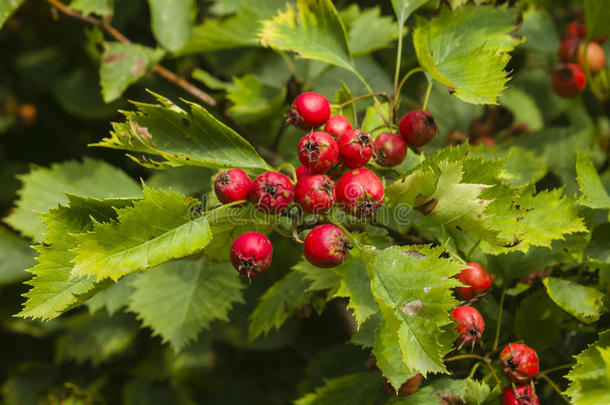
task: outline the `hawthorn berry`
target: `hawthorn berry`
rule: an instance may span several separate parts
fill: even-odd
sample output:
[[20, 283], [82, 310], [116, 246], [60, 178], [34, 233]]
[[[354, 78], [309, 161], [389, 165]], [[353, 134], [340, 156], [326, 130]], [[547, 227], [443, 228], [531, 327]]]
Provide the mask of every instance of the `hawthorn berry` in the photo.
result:
[[373, 142], [373, 149], [375, 153], [375, 160], [380, 166], [389, 167], [395, 166], [401, 163], [405, 158], [407, 151], [407, 146], [403, 139], [400, 135], [389, 132], [383, 132], [377, 136]]
[[565, 34], [566, 37], [570, 36], [574, 37], [585, 38], [586, 36], [586, 26], [580, 22], [576, 21], [571, 23], [566, 27]]
[[586, 84], [586, 77], [584, 72], [580, 66], [576, 64], [571, 63], [562, 65], [555, 69], [552, 76], [552, 86], [555, 92], [560, 96], [566, 98], [574, 97], [584, 91]]
[[230, 256], [232, 264], [237, 271], [249, 278], [263, 272], [270, 266], [272, 259], [273, 248], [271, 243], [265, 235], [255, 232], [247, 232], [238, 237], [233, 243], [230, 252]]
[[296, 97], [287, 116], [287, 120], [289, 124], [294, 125], [305, 130], [309, 130], [317, 127], [325, 123], [330, 118], [330, 105], [327, 99], [321, 94], [313, 92], [305, 92]]
[[370, 159], [372, 155], [372, 139], [369, 134], [358, 129], [350, 129], [337, 138], [337, 142], [339, 149], [339, 153], [342, 164], [349, 168], [358, 168], [364, 166]]
[[373, 215], [384, 202], [384, 189], [381, 180], [371, 171], [365, 168], [351, 170], [343, 175], [339, 180], [335, 188], [337, 200], [337, 202], [343, 211], [357, 217], [368, 217]]
[[324, 130], [333, 136], [337, 137], [341, 135], [348, 130], [352, 129], [352, 126], [348, 119], [342, 115], [338, 114], [330, 117], [327, 121]]
[[413, 148], [419, 148], [429, 143], [438, 131], [438, 127], [433, 117], [429, 112], [422, 110], [413, 110], [403, 116], [399, 124], [399, 130], [407, 145]]
[[532, 405], [539, 404], [538, 398], [532, 386], [530, 385], [519, 385], [514, 387], [511, 385], [503, 388], [503, 405]]
[[329, 268], [337, 266], [343, 262], [347, 253], [351, 248], [349, 241], [343, 231], [337, 226], [330, 224], [319, 225], [313, 228], [306, 237], [304, 243], [304, 253], [307, 260], [315, 266], [322, 268]]
[[391, 385], [386, 377], [383, 378], [384, 385], [389, 395], [402, 397], [407, 396], [413, 394], [419, 387], [423, 379], [423, 374], [417, 374], [410, 378], [404, 383], [401, 386], [397, 392]]
[[250, 189], [252, 185], [252, 181], [246, 173], [246, 172], [238, 168], [234, 168], [223, 172], [218, 175], [215, 181], [215, 193], [219, 200], [224, 204], [242, 200], [247, 200]]
[[300, 141], [298, 147], [298, 152], [299, 158], [302, 164], [307, 167], [310, 171], [319, 173], [324, 172], [338, 162], [339, 149], [337, 143], [333, 137], [324, 131], [316, 131], [305, 135]]
[[460, 333], [462, 340], [460, 346], [466, 344], [470, 343], [473, 347], [477, 340], [481, 339], [481, 335], [485, 328], [485, 322], [478, 310], [471, 306], [459, 306], [452, 310], [451, 314], [458, 323], [455, 329]]
[[564, 36], [560, 41], [558, 52], [558, 55], [561, 61], [565, 63], [572, 63], [577, 61], [577, 54], [581, 45], [585, 42], [581, 38], [574, 36]]
[[462, 270], [456, 277], [461, 283], [466, 285], [468, 287], [457, 287], [456, 289], [459, 295], [464, 299], [469, 300], [478, 295], [484, 293], [491, 288], [493, 280], [490, 274], [478, 263], [467, 263], [467, 268]]
[[512, 381], [516, 383], [524, 383], [529, 381], [539, 372], [539, 360], [536, 352], [526, 345], [517, 343], [510, 343], [504, 348], [500, 354], [499, 359], [503, 373]]
[[298, 167], [297, 168], [295, 171], [297, 178], [297, 180], [301, 178], [306, 175], [310, 174], [311, 172], [311, 170], [305, 166], [302, 165]]
[[584, 69], [588, 67], [589, 71], [593, 74], [597, 74], [606, 67], [606, 59], [605, 54], [603, 48], [599, 44], [595, 42], [590, 42], [586, 47], [586, 59], [585, 56], [585, 44], [581, 45], [578, 50], [577, 57], [578, 64]]
[[292, 183], [289, 178], [282, 174], [277, 172], [265, 172], [254, 180], [249, 193], [249, 198], [258, 210], [266, 214], [278, 214], [284, 212], [293, 200], [294, 194]]
[[299, 179], [295, 187], [295, 200], [302, 210], [307, 213], [322, 214], [327, 212], [334, 205], [335, 199], [334, 183], [327, 175], [321, 174], [310, 174]]

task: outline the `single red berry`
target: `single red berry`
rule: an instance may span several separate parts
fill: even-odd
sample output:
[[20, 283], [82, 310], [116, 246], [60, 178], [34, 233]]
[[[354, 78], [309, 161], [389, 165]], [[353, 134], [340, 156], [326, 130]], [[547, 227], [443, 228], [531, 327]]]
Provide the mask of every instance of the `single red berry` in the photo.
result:
[[584, 42], [584, 40], [578, 37], [574, 36], [566, 36], [560, 40], [558, 52], [559, 57], [562, 62], [567, 63], [571, 63], [576, 62], [577, 58], [577, 54], [580, 47]]
[[342, 210], [356, 217], [368, 217], [373, 215], [384, 202], [384, 189], [381, 180], [371, 171], [365, 168], [354, 169], [344, 174], [339, 180], [335, 188], [337, 200]]
[[514, 387], [514, 389], [512, 385], [504, 388], [503, 391], [503, 398], [501, 404], [506, 405], [532, 405], [539, 404], [538, 398], [532, 386], [530, 385], [520, 385]]
[[526, 345], [517, 343], [511, 343], [505, 347], [500, 354], [499, 359], [503, 373], [512, 381], [516, 383], [524, 383], [529, 381], [539, 372], [539, 360], [535, 351]]
[[576, 22], [571, 23], [566, 27], [565, 36], [571, 36], [575, 37], [584, 38], [586, 37], [586, 27], [585, 25], [581, 23], [576, 21]]
[[561, 65], [553, 71], [552, 80], [552, 86], [555, 92], [560, 96], [566, 98], [574, 97], [584, 91], [586, 84], [586, 75], [580, 66], [576, 64], [571, 63], [567, 64]]
[[294, 125], [302, 129], [307, 130], [317, 127], [325, 123], [330, 118], [330, 105], [327, 99], [321, 94], [313, 92], [306, 92], [299, 95], [294, 101], [288, 114], [287, 120], [289, 124]]
[[413, 148], [419, 148], [429, 143], [438, 131], [438, 127], [433, 117], [429, 112], [422, 110], [413, 110], [403, 116], [399, 124], [399, 130], [407, 145]]
[[249, 198], [258, 210], [266, 214], [278, 214], [284, 212], [293, 200], [294, 195], [293, 186], [289, 178], [282, 174], [277, 172], [265, 172], [254, 180], [249, 193]]
[[475, 145], [482, 144], [487, 147], [491, 147], [496, 145], [496, 142], [494, 138], [490, 136], [484, 136], [479, 138], [478, 138], [472, 143]]
[[327, 121], [324, 130], [333, 136], [337, 137], [341, 135], [348, 130], [352, 129], [352, 126], [348, 119], [342, 115], [338, 114], [330, 117]]
[[223, 172], [218, 175], [215, 181], [215, 193], [219, 200], [224, 204], [242, 200], [247, 200], [250, 189], [252, 185], [252, 181], [246, 173], [246, 172], [238, 168], [234, 168]]
[[585, 70], [587, 63], [589, 71], [593, 74], [597, 74], [606, 67], [606, 59], [605, 54], [603, 49], [597, 42], [592, 42], [587, 45], [586, 57], [585, 61], [585, 44], [581, 45], [578, 51], [577, 57], [578, 63]]
[[321, 174], [310, 174], [299, 179], [295, 187], [295, 200], [302, 210], [307, 213], [322, 214], [327, 212], [334, 205], [335, 199], [334, 183], [327, 175]]
[[451, 313], [453, 317], [458, 323], [455, 329], [460, 333], [462, 340], [460, 347], [464, 344], [471, 344], [473, 348], [476, 341], [481, 339], [481, 335], [485, 328], [485, 322], [478, 310], [470, 306], [458, 306]]
[[399, 388], [398, 392], [393, 388], [386, 377], [383, 378], [384, 385], [389, 395], [402, 397], [410, 395], [417, 391], [423, 379], [423, 374], [417, 374], [410, 378]]
[[337, 143], [333, 137], [324, 131], [316, 131], [308, 134], [303, 137], [299, 143], [298, 148], [298, 153], [301, 163], [312, 171], [319, 173], [324, 172], [338, 162], [339, 149]]
[[372, 139], [370, 135], [357, 129], [350, 129], [337, 138], [337, 142], [339, 149], [339, 153], [342, 164], [350, 168], [358, 168], [364, 166], [370, 159], [372, 155]]
[[344, 232], [337, 226], [328, 224], [319, 225], [312, 229], [306, 237], [304, 243], [304, 251], [306, 259], [315, 266], [323, 268], [329, 268], [337, 266], [343, 262], [347, 253], [351, 248], [349, 241], [346, 237]]
[[378, 164], [385, 167], [391, 167], [400, 164], [405, 158], [407, 151], [407, 146], [403, 139], [400, 135], [389, 132], [383, 132], [374, 139], [373, 146], [375, 154], [375, 159]]
[[297, 178], [297, 180], [308, 174], [312, 173], [310, 169], [305, 166], [301, 165], [295, 170]]
[[265, 235], [255, 232], [250, 232], [240, 235], [233, 243], [230, 252], [231, 261], [233, 266], [237, 270], [243, 275], [250, 277], [254, 276], [263, 272], [270, 266], [272, 259], [273, 248], [271, 243]]
[[457, 287], [456, 289], [459, 295], [464, 299], [469, 300], [476, 296], [486, 292], [492, 285], [493, 280], [490, 274], [478, 263], [467, 263], [467, 268], [462, 270], [456, 277], [460, 282], [469, 287]]

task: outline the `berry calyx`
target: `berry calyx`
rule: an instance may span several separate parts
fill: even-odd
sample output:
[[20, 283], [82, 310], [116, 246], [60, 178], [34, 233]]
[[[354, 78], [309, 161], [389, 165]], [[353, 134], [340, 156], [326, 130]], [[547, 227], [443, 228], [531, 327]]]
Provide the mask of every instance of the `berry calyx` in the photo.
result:
[[478, 310], [470, 306], [459, 306], [452, 310], [451, 314], [458, 323], [455, 329], [460, 333], [462, 340], [460, 347], [465, 344], [471, 344], [473, 348], [476, 341], [481, 340], [481, 335], [485, 328], [485, 322]]
[[539, 372], [539, 360], [536, 352], [526, 345], [517, 343], [511, 343], [505, 347], [500, 354], [499, 359], [503, 373], [512, 381], [516, 383], [524, 383], [529, 381]]
[[586, 50], [586, 58], [585, 55], [585, 44], [581, 45], [578, 50], [577, 57], [578, 64], [584, 69], [588, 67], [589, 71], [593, 74], [597, 74], [606, 67], [606, 59], [605, 54], [603, 49], [597, 42], [592, 42], [587, 45]]
[[346, 167], [354, 169], [364, 166], [370, 159], [372, 155], [372, 138], [368, 133], [355, 129], [350, 129], [337, 138], [337, 142], [339, 149], [340, 160]]
[[329, 268], [334, 267], [342, 263], [351, 247], [350, 243], [345, 234], [339, 227], [331, 224], [319, 225], [312, 229], [306, 237], [304, 243], [304, 253], [307, 260], [315, 266], [322, 268]]
[[521, 385], [513, 387], [512, 385], [504, 388], [503, 391], [503, 405], [532, 405], [539, 404], [539, 401], [534, 389], [531, 385]]
[[429, 143], [438, 131], [438, 127], [433, 117], [429, 112], [422, 110], [413, 110], [403, 116], [399, 124], [399, 130], [407, 145], [413, 148], [419, 148]]
[[335, 200], [334, 182], [326, 175], [322, 174], [310, 174], [299, 179], [295, 187], [295, 200], [302, 210], [307, 213], [322, 214], [328, 212], [334, 204]]
[[584, 91], [586, 84], [586, 75], [580, 66], [576, 64], [571, 63], [562, 65], [555, 69], [552, 76], [552, 86], [555, 92], [560, 96], [566, 98], [574, 97]]
[[383, 378], [384, 385], [389, 395], [402, 397], [410, 395], [417, 391], [423, 379], [423, 374], [417, 374], [410, 378], [404, 383], [401, 386], [397, 392], [391, 385], [386, 377]]
[[305, 166], [301, 165], [295, 171], [297, 178], [297, 180], [301, 178], [306, 175], [311, 173], [311, 170]]
[[277, 172], [265, 172], [254, 180], [249, 193], [249, 198], [258, 210], [266, 214], [279, 214], [286, 210], [292, 201], [294, 196], [293, 185], [289, 178], [282, 174]]
[[462, 270], [456, 277], [461, 283], [466, 285], [468, 287], [457, 287], [456, 289], [459, 295], [464, 299], [469, 300], [476, 296], [484, 293], [491, 288], [493, 280], [490, 274], [478, 263], [467, 263], [467, 268]]
[[405, 158], [407, 151], [407, 146], [403, 139], [400, 135], [389, 132], [383, 132], [376, 137], [373, 143], [373, 149], [375, 153], [375, 160], [380, 166], [389, 167], [395, 166], [401, 163]]
[[271, 243], [265, 235], [255, 232], [250, 232], [240, 235], [233, 243], [230, 252], [230, 256], [232, 264], [237, 271], [249, 278], [263, 272], [270, 266], [272, 259], [273, 248]]
[[344, 174], [339, 180], [335, 188], [337, 201], [342, 210], [354, 216], [362, 218], [372, 216], [383, 203], [385, 195], [383, 185], [380, 179], [371, 171], [365, 168], [361, 168], [352, 170]]
[[224, 204], [242, 200], [247, 200], [250, 189], [252, 185], [252, 181], [246, 173], [246, 172], [238, 168], [234, 168], [223, 172], [218, 175], [215, 181], [215, 193], [219, 200]]
[[301, 163], [313, 172], [322, 173], [338, 162], [339, 150], [337, 143], [333, 137], [324, 131], [316, 131], [305, 135], [300, 141], [298, 147], [298, 153]]
[[309, 130], [317, 127], [325, 123], [330, 118], [330, 105], [327, 99], [321, 94], [313, 92], [306, 92], [301, 94], [295, 99], [287, 116], [287, 122], [290, 124], [305, 130]]
[[348, 119], [342, 115], [338, 114], [330, 117], [327, 121], [324, 130], [333, 136], [337, 137], [341, 135], [348, 130], [352, 129], [352, 126]]

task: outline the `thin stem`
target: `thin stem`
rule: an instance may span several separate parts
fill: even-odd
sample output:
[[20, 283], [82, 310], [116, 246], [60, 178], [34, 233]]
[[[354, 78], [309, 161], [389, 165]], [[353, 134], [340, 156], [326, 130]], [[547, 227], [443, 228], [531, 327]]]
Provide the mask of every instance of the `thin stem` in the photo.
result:
[[476, 371], [480, 365], [481, 364], [480, 362], [476, 362], [474, 366], [472, 368], [468, 376], [469, 379], [471, 379], [474, 375]]
[[403, 29], [402, 24], [399, 24], [399, 31], [397, 47], [396, 63], [395, 70], [394, 78], [393, 93], [393, 97], [395, 101], [398, 93], [398, 83], [400, 71], [400, 65], [402, 53], [403, 35]]
[[428, 83], [425, 98], [422, 106], [422, 110], [426, 110], [427, 108], [428, 103], [432, 87], [434, 82], [433, 80], [429, 80]]
[[410, 70], [410, 71], [405, 74], [401, 80], [394, 98], [395, 103], [397, 104], [397, 101], [399, 97], [403, 86], [408, 79], [414, 74], [420, 72], [425, 72], [423, 68], [419, 67], [417, 67]]
[[[378, 114], [380, 117], [386, 124], [390, 125], [390, 122], [393, 117], [392, 113], [392, 109], [390, 107], [390, 118], [389, 116], [390, 121], [385, 117], [381, 113], [380, 104], [375, 93], [370, 86], [366, 81], [360, 74], [360, 73], [355, 70], [353, 72], [357, 77], [363, 84], [369, 93], [373, 95], [373, 97]], [[392, 103], [392, 99], [386, 94], [385, 96], [391, 107]]]
[[272, 229], [279, 234], [287, 238], [291, 239], [294, 237], [287, 231], [274, 224], [271, 224]]
[[465, 354], [463, 355], [459, 355], [451, 357], [444, 359], [445, 362], [454, 361], [465, 359], [474, 359], [485, 362], [491, 373], [493, 377], [498, 384], [502, 384], [496, 373], [489, 359], [485, 357], [479, 355], [471, 354]]
[[362, 100], [365, 99], [373, 97], [383, 97], [387, 99], [389, 99], [389, 95], [386, 93], [382, 92], [378, 92], [376, 93], [372, 93], [359, 96], [351, 99], [340, 104], [336, 106], [337, 108], [341, 109], [349, 105]]
[[244, 200], [238, 200], [240, 201], [236, 201], [229, 203], [225, 204], [210, 210], [203, 213], [203, 215], [208, 215], [215, 212], [234, 206], [246, 203], [248, 201]]
[[563, 394], [561, 390], [556, 384], [556, 383], [551, 380], [547, 375], [543, 373], [539, 373], [536, 377], [541, 378], [547, 382], [557, 393], [567, 404], [571, 404], [571, 401]]
[[297, 178], [296, 171], [291, 163], [287, 162], [279, 166], [275, 169], [278, 173], [279, 172], [285, 168], [289, 168], [290, 169], [294, 184], [295, 183], [297, 182]]
[[497, 323], [496, 332], [492, 349], [492, 351], [494, 351], [498, 348], [500, 334], [502, 317], [503, 312], [503, 308], [506, 292], [506, 285], [504, 285], [503, 288], [500, 302], [499, 307]]
[[470, 261], [471, 256], [479, 245], [481, 241], [481, 239], [478, 239], [476, 243], [474, 245], [469, 251], [466, 256], [468, 260], [469, 259]]
[[354, 237], [350, 231], [345, 228], [342, 224], [336, 221], [329, 217], [330, 222], [331, 222], [336, 226], [338, 227], [354, 242], [356, 246], [361, 250], [362, 246], [358, 240]]
[[576, 364], [574, 363], [570, 363], [572, 364], [567, 364], [559, 366], [554, 367], [544, 370], [541, 371], [540, 374], [548, 374], [557, 371], [565, 369], [571, 368]]

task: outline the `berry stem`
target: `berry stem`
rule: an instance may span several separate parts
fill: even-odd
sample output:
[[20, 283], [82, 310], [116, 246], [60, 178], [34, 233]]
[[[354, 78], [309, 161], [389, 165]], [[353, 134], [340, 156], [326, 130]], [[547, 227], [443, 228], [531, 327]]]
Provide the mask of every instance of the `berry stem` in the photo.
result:
[[349, 105], [362, 100], [365, 99], [373, 97], [383, 97], [387, 99], [387, 100], [391, 100], [389, 95], [387, 93], [383, 92], [379, 92], [375, 93], [372, 93], [359, 96], [346, 101], [336, 106], [337, 108], [341, 109]]
[[399, 93], [399, 88], [398, 83], [400, 71], [401, 58], [402, 54], [403, 34], [403, 24], [399, 24], [398, 29], [399, 31], [398, 36], [397, 49], [396, 62], [394, 78], [393, 93], [393, 99], [396, 100]]
[[559, 366], [554, 367], [544, 370], [541, 371], [540, 374], [548, 374], [557, 371], [574, 367], [575, 363], [569, 363], [571, 364], [566, 364]]
[[405, 74], [401, 80], [399, 85], [397, 91], [394, 96], [394, 105], [398, 107], [398, 102], [401, 91], [403, 86], [408, 79], [414, 74], [420, 72], [425, 72], [425, 71], [422, 67], [417, 67], [412, 69]]
[[549, 384], [553, 390], [555, 390], [560, 397], [568, 404], [569, 404], [573, 403], [562, 393], [562, 390], [558, 387], [556, 383], [550, 379], [547, 375], [543, 373], [538, 373], [537, 377], [542, 379]]
[[496, 332], [492, 349], [492, 351], [494, 351], [498, 348], [501, 325], [503, 311], [503, 307], [506, 293], [506, 285], [504, 285], [503, 288], [499, 306], [497, 323]]
[[238, 200], [240, 201], [236, 201], [229, 203], [225, 204], [210, 210], [203, 213], [203, 215], [208, 215], [215, 212], [231, 207], [237, 205], [243, 204], [247, 202], [246, 200]]
[[476, 243], [473, 246], [468, 252], [466, 256], [468, 260], [470, 260], [472, 255], [476, 249], [479, 245], [481, 241], [481, 239], [478, 239]]
[[496, 373], [491, 363], [491, 360], [485, 357], [479, 355], [471, 354], [462, 354], [464, 355], [459, 355], [451, 357], [444, 359], [445, 362], [455, 361], [465, 359], [475, 359], [481, 361], [485, 363], [489, 369], [493, 377], [498, 384], [502, 384]]
[[353, 235], [348, 229], [339, 222], [334, 220], [329, 216], [328, 218], [329, 222], [333, 223], [333, 224], [341, 229], [354, 243], [358, 249], [362, 249], [362, 245]]
[[431, 91], [434, 81], [431, 79], [428, 80], [427, 88], [424, 100], [422, 107], [422, 110], [426, 110], [427, 108], [428, 103]]
[[296, 185], [297, 179], [296, 171], [294, 167], [291, 163], [287, 162], [279, 166], [275, 169], [278, 173], [279, 172], [285, 168], [289, 168], [292, 176], [293, 183], [295, 183]]
[[275, 224], [271, 224], [272, 229], [276, 232], [284, 237], [291, 239], [292, 239], [292, 235], [287, 231], [286, 231]]
[[[362, 76], [360, 73], [355, 70], [353, 72], [362, 83], [373, 98], [377, 109], [378, 113], [383, 120], [386, 124], [391, 125], [387, 118], [382, 115], [379, 101], [376, 97], [383, 95], [388, 101], [391, 107], [392, 103], [392, 98], [385, 93], [380, 94], [373, 91], [371, 87]], [[392, 120], [392, 110], [390, 107], [390, 115], [389, 119]]]

